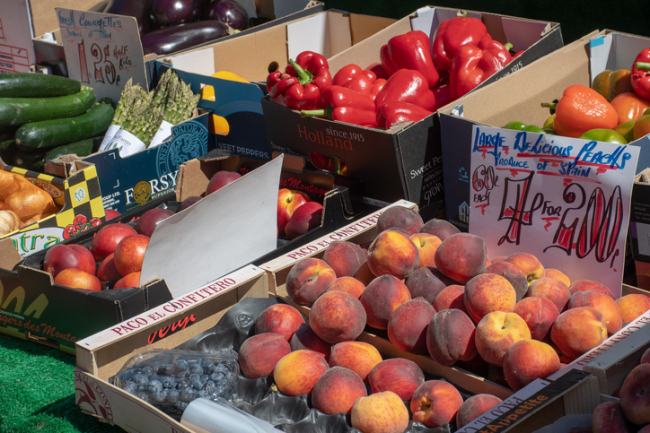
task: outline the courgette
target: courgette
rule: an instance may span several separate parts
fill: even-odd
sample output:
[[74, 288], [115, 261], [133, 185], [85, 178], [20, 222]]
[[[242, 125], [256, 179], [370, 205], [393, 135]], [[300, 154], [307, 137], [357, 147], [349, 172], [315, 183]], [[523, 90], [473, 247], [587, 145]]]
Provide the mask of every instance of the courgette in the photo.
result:
[[70, 95], [81, 91], [81, 82], [76, 80], [61, 76], [37, 73], [24, 73], [8, 73], [0, 74], [0, 97], [49, 97]]
[[80, 91], [72, 95], [52, 97], [22, 98], [17, 97], [9, 98], [0, 98], [0, 125], [12, 125], [19, 126], [27, 123], [60, 118], [64, 118], [76, 116], [83, 114], [92, 106], [96, 99], [96, 97], [92, 88], [83, 86]]
[[115, 110], [108, 104], [101, 103], [95, 105], [82, 115], [60, 119], [47, 120], [25, 124], [16, 131], [15, 139], [19, 148], [50, 149], [65, 144], [97, 136], [105, 132], [110, 124]]
[[95, 137], [67, 144], [53, 148], [46, 153], [43, 159], [44, 163], [66, 155], [74, 154], [80, 157], [85, 157], [97, 151], [105, 135], [101, 135]]
[[46, 152], [45, 150], [27, 151], [20, 150], [16, 150], [13, 154], [12, 161], [12, 165], [29, 170], [38, 167], [42, 166], [42, 161]]

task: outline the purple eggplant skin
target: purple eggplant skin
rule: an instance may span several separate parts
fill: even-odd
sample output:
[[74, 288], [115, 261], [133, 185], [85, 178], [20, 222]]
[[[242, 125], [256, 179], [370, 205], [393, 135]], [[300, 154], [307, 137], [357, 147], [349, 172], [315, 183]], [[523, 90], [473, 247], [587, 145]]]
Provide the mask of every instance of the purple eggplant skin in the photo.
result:
[[218, 20], [202, 20], [163, 28], [149, 32], [141, 38], [144, 54], [155, 53], [160, 55], [173, 53], [181, 50], [187, 48], [207, 42], [229, 35], [228, 25]]
[[141, 36], [145, 34], [150, 30], [147, 15], [150, 5], [152, 0], [109, 0], [103, 12], [109, 14], [123, 15], [135, 17], [137, 21], [139, 31]]
[[197, 21], [200, 19], [207, 0], [152, 0], [149, 10], [149, 16], [155, 28], [159, 28]]
[[211, 0], [207, 6], [204, 14], [204, 18], [214, 20], [218, 19], [224, 22], [233, 29], [238, 30], [243, 30], [249, 27], [249, 17], [245, 9], [238, 3], [234, 0]]

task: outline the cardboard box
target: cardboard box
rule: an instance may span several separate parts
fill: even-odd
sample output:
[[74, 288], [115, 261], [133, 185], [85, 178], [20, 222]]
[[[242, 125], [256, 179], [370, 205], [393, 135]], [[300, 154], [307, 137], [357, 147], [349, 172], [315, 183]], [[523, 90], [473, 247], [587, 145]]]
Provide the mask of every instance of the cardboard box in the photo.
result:
[[78, 162], [71, 165], [76, 169], [74, 174], [65, 179], [6, 165], [0, 159], [0, 169], [19, 174], [51, 195], [55, 203], [60, 209], [57, 213], [0, 238], [8, 241], [22, 258], [38, 252], [51, 245], [60, 242], [74, 234], [89, 230], [95, 225], [104, 221], [105, 214], [101, 199], [100, 182], [96, 168], [90, 164]]
[[[474, 124], [501, 127], [514, 119], [528, 124], [542, 125], [550, 110], [541, 106], [541, 102], [550, 102], [560, 97], [567, 86], [575, 84], [590, 86], [593, 77], [604, 70], [629, 69], [637, 53], [650, 43], [648, 38], [617, 32], [595, 31], [552, 53], [498, 82], [469, 94], [438, 111], [440, 117], [444, 176], [446, 215], [448, 220], [467, 232], [469, 219], [469, 210], [473, 202], [470, 196], [469, 184], [471, 160], [470, 156], [472, 129]], [[637, 173], [650, 165], [650, 152], [647, 145], [650, 139], [646, 136], [629, 144], [641, 148], [637, 168]]]
[[[262, 113], [261, 99], [267, 92], [265, 83], [269, 72], [285, 68], [290, 58], [294, 58], [302, 51], [309, 50], [318, 52], [329, 58], [349, 48], [394, 23], [393, 19], [354, 14], [336, 10], [328, 10], [282, 23], [261, 31], [213, 43], [172, 55], [164, 56], [158, 60], [173, 66], [185, 82], [191, 83], [195, 92], [205, 85], [214, 86], [215, 101], [202, 100], [199, 106], [227, 119], [230, 129], [228, 135], [212, 134], [217, 147], [239, 154], [269, 160], [272, 154]], [[252, 82], [250, 83], [233, 82], [210, 77], [216, 71], [230, 71]]]
[[[338, 158], [348, 166], [350, 176], [364, 181], [364, 195], [368, 202], [374, 202], [378, 206], [384, 206], [399, 199], [405, 199], [417, 203], [426, 220], [437, 215], [443, 204], [442, 160], [439, 139], [439, 125], [437, 116], [432, 115], [414, 124], [400, 125], [389, 131], [385, 131], [317, 118], [301, 118], [300, 113], [270, 101], [267, 95], [262, 101], [265, 122], [273, 150], [307, 156], [312, 152]], [[563, 45], [559, 24], [486, 13], [468, 11], [468, 16], [482, 18], [493, 38], [513, 43], [515, 50], [526, 50], [517, 60], [485, 81], [480, 87], [486, 86]], [[333, 75], [344, 65], [354, 63], [364, 67], [380, 60], [380, 49], [391, 37], [403, 34], [414, 29], [424, 31], [431, 37], [439, 23], [456, 15], [457, 10], [426, 6], [328, 60]]]
[[[60, 0], [54, 3], [43, 0], [36, 0], [37, 7], [32, 8], [32, 15], [37, 14], [33, 19], [35, 26], [33, 36], [33, 43], [37, 64], [42, 66], [51, 67], [54, 74], [67, 76], [68, 72], [59, 29], [59, 22], [55, 12], [55, 7], [86, 11], [103, 12], [107, 1], [89, 0], [76, 1], [68, 0]], [[239, 37], [241, 35], [255, 32], [275, 25], [282, 22], [323, 10], [324, 6], [321, 2], [305, 0], [292, 1], [286, 0], [265, 0], [257, 4], [250, 2], [244, 2], [248, 7], [249, 16], [264, 19], [271, 19], [267, 22], [250, 28], [242, 32], [227, 36], [221, 39], [222, 40]], [[155, 58], [157, 55], [150, 55], [146, 58]], [[256, 8], [257, 13], [253, 14], [252, 8]], [[144, 58], [139, 61], [139, 64], [144, 64]]]
[[102, 193], [102, 201], [105, 209], [113, 209], [121, 213], [128, 212], [175, 191], [179, 166], [187, 160], [200, 157], [215, 147], [208, 133], [209, 113], [203, 111], [186, 121], [172, 127], [172, 138], [159, 145], [125, 157], [120, 156], [118, 148], [94, 153], [82, 158], [66, 156], [48, 162], [45, 167], [45, 172], [64, 177], [71, 176], [75, 170], [74, 163], [79, 160], [94, 165], [98, 176]]
[[650, 177], [650, 168], [646, 167], [635, 176], [634, 183], [632, 190], [630, 210], [629, 239], [631, 247], [631, 254], [634, 259], [637, 282], [637, 286], [646, 290], [650, 290]]
[[245, 297], [267, 298], [268, 289], [264, 271], [254, 266], [249, 265], [159, 306], [143, 314], [79, 341], [76, 346], [75, 391], [75, 402], [83, 412], [129, 431], [154, 431], [162, 433], [194, 433], [176, 420], [135, 396], [113, 385], [109, 381], [132, 356], [155, 349], [171, 349], [214, 326], [228, 309]]
[[[321, 258], [329, 245], [334, 241], [343, 240], [360, 244], [364, 244], [373, 240], [376, 236], [376, 224], [379, 217], [387, 208], [394, 206], [400, 206], [417, 209], [415, 204], [404, 200], [400, 200], [389, 206], [373, 212], [355, 221], [350, 224], [312, 241], [288, 253], [260, 265], [261, 268], [267, 271], [268, 284], [271, 294], [279, 297], [296, 308], [308, 317], [309, 308], [294, 303], [288, 295], [286, 288], [286, 282], [287, 276], [293, 266], [303, 259], [310, 257]], [[356, 339], [372, 344], [384, 355], [392, 357], [401, 357], [409, 359], [415, 362], [427, 373], [446, 379], [471, 393], [489, 393], [504, 399], [513, 394], [512, 390], [456, 366], [452, 367], [443, 366], [434, 361], [431, 357], [409, 353], [398, 349], [388, 340], [386, 332], [367, 327], [365, 331]]]

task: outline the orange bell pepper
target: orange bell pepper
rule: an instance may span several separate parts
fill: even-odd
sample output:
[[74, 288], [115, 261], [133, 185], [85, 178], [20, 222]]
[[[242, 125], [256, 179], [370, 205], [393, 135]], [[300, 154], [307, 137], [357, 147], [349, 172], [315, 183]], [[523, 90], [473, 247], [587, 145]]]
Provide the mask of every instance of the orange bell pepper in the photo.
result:
[[581, 85], [571, 85], [565, 89], [562, 96], [555, 107], [555, 118], [553, 124], [553, 128], [558, 135], [577, 138], [587, 131], [594, 129], [614, 129], [618, 124], [618, 115], [615, 108], [601, 94], [587, 86]]
[[620, 69], [616, 70], [605, 70], [598, 74], [594, 79], [591, 87], [606, 98], [610, 102], [619, 94], [633, 91], [631, 80], [631, 71], [628, 69]]
[[621, 124], [633, 120], [635, 120], [642, 116], [645, 109], [650, 108], [650, 101], [637, 95], [635, 92], [626, 92], [618, 95], [611, 100], [611, 103], [617, 111], [619, 124]]

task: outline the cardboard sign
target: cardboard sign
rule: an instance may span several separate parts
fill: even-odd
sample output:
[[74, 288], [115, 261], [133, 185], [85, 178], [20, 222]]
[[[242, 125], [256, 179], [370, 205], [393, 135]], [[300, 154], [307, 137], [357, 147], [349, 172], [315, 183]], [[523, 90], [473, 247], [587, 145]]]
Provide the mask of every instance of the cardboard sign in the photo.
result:
[[89, 12], [60, 8], [55, 8], [58, 20], [70, 78], [76, 79], [93, 88], [98, 99], [108, 97], [117, 101], [128, 78], [133, 78], [133, 85], [140, 84], [144, 89], [148, 88], [146, 79], [142, 48], [136, 19], [132, 17]]
[[29, 11], [25, 0], [6, 0], [0, 9], [0, 73], [5, 72], [30, 72], [30, 66], [35, 60], [33, 45], [31, 40], [32, 35]]
[[559, 269], [573, 281], [581, 279], [597, 280], [604, 284], [618, 297], [620, 293], [623, 274], [626, 237], [629, 219], [630, 198], [639, 152], [638, 148], [624, 145], [474, 125], [472, 135], [470, 186], [470, 199], [471, 205], [469, 232], [485, 238], [489, 258], [523, 251], [535, 255], [545, 267]]

